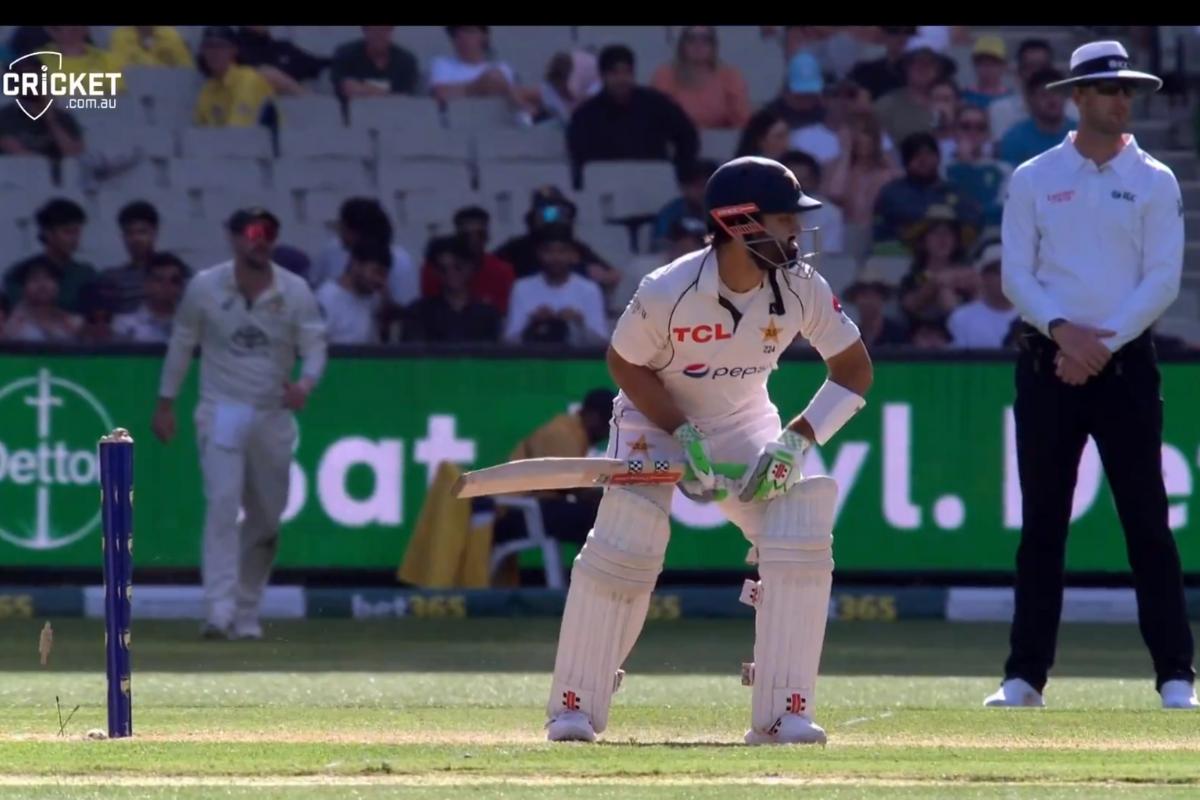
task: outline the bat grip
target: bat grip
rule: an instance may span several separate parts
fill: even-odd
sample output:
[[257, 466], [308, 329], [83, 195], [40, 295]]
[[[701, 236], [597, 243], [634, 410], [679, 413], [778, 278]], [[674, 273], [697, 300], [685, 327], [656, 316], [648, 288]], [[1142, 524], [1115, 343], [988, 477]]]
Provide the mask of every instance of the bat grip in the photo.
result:
[[[744, 474], [748, 465], [734, 462], [716, 462], [711, 465], [715, 474], [734, 480], [740, 479]], [[684, 471], [684, 481], [695, 481], [696, 477], [691, 468], [687, 466]]]

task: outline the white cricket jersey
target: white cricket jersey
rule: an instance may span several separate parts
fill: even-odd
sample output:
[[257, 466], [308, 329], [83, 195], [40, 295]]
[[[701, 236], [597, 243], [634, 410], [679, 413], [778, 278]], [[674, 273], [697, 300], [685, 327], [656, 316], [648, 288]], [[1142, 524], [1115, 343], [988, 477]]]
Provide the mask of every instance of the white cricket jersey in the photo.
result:
[[1114, 351], [1147, 330], [1178, 295], [1184, 248], [1183, 204], [1177, 180], [1171, 170], [1138, 147], [1135, 138], [1127, 134], [1125, 148], [1101, 168], [1076, 150], [1073, 131], [1057, 146], [1020, 166], [1012, 176], [1003, 215], [1002, 279], [1005, 293], [1025, 320], [1046, 334], [1048, 323], [1057, 318], [1114, 330], [1118, 335], [1100, 340]]
[[250, 305], [236, 287], [232, 260], [198, 273], [189, 281], [175, 318], [160, 385], [160, 397], [175, 398], [190, 365], [195, 344], [201, 347], [200, 400], [241, 402], [263, 409], [281, 409], [285, 382], [290, 380], [298, 354], [303, 360], [303, 376], [318, 381], [326, 361], [326, 328], [315, 298], [304, 279], [272, 263], [273, 284]]
[[[611, 345], [625, 361], [654, 369], [689, 421], [703, 429], [713, 430], [730, 426], [740, 417], [777, 413], [767, 393], [768, 374], [777, 367], [780, 356], [797, 336], [804, 338], [826, 359], [843, 351], [859, 339], [858, 327], [845, 315], [825, 279], [816, 273], [806, 279], [795, 270], [779, 270], [777, 276], [784, 314], [772, 311], [775, 296], [765, 272], [761, 287], [739, 296], [723, 286], [719, 276], [715, 251], [710, 246], [685, 256], [647, 275], [616, 325]], [[622, 391], [614, 404], [614, 416], [641, 415]], [[795, 398], [798, 409], [808, 398]]]

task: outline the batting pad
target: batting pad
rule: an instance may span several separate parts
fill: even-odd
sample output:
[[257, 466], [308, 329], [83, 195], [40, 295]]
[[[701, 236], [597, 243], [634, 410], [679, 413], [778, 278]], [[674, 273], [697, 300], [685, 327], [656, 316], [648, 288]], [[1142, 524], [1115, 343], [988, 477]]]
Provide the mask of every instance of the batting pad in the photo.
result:
[[811, 719], [815, 686], [824, 639], [832, 579], [832, 527], [838, 487], [832, 478], [821, 476], [800, 481], [782, 496], [770, 501], [765, 516], [763, 533], [757, 544], [761, 584], [757, 599], [752, 698], [752, 728], [767, 734], [774, 734], [784, 713], [798, 714]]
[[588, 715], [597, 734], [606, 728], [611, 698], [615, 688], [617, 671], [633, 646], [644, 624], [651, 594], [662, 566], [670, 528], [667, 515], [657, 504], [634, 492], [616, 488], [608, 490], [601, 502], [594, 527], [575, 562], [562, 621], [547, 715], [552, 719], [564, 711], [580, 711]]

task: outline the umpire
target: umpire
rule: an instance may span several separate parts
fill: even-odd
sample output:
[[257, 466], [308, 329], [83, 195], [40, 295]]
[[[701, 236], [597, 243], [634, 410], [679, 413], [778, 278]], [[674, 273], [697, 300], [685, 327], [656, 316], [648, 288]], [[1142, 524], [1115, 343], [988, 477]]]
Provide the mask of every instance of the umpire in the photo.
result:
[[1137, 597], [1140, 630], [1154, 661], [1157, 688], [1165, 708], [1200, 708], [1194, 691], [1193, 638], [1188, 624], [1179, 556], [1168, 522], [1168, 507], [1161, 469], [1163, 414], [1159, 374], [1149, 328], [1178, 295], [1184, 243], [1183, 204], [1173, 172], [1141, 149], [1126, 129], [1137, 90], [1158, 91], [1160, 78], [1130, 69], [1127, 51], [1118, 41], [1100, 41], [1081, 46], [1072, 54], [1070, 77], [1046, 88], [1069, 88], [1080, 115], [1078, 129], [1057, 146], [1022, 165], [1013, 173], [1003, 215], [1003, 287], [1022, 317], [1014, 412], [1023, 522], [1016, 562], [1015, 603], [1008, 658], [1001, 688], [984, 701], [985, 706], [1039, 706], [1054, 656], [1062, 602], [1066, 541], [1079, 460], [1089, 434], [1096, 441], [1123, 528]]

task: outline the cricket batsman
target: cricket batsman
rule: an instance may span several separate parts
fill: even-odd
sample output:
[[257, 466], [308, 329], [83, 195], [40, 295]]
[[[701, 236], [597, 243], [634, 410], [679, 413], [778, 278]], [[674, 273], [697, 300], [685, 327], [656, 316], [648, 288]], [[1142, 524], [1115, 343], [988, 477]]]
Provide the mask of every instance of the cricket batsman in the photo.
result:
[[[845, 315], [826, 281], [805, 261], [797, 239], [816, 230], [801, 228], [800, 215], [822, 205], [804, 193], [793, 172], [773, 160], [748, 156], [725, 163], [709, 180], [704, 197], [712, 243], [647, 275], [616, 326], [606, 359], [620, 391], [613, 405], [608, 457], [686, 462], [697, 477], [688, 494], [715, 501], [750, 542], [761, 580], [743, 596], [756, 607], [751, 726], [744, 739], [748, 744], [825, 743], [825, 731], [813, 721], [816, 681], [824, 637], [833, 566], [831, 537], [838, 486], [830, 477], [805, 477], [800, 473], [807, 448], [827, 443], [864, 405], [873, 367], [856, 325]], [[667, 546], [673, 485], [613, 486], [606, 491], [585, 545], [575, 561], [562, 622], [547, 715], [547, 739], [593, 741], [607, 726], [611, 698], [624, 672], [619, 671], [642, 629]], [[823, 357], [829, 374], [804, 410], [785, 427], [767, 392], [767, 379], [794, 338], [804, 337]], [[713, 463], [740, 462], [749, 465], [744, 477], [734, 484], [714, 473]]]

